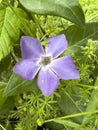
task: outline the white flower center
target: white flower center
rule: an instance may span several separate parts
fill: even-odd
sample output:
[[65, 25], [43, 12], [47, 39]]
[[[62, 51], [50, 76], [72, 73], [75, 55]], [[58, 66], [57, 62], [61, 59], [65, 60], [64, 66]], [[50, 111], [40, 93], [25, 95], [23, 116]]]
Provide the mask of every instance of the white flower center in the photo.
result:
[[45, 66], [51, 63], [51, 56], [41, 56], [39, 64]]

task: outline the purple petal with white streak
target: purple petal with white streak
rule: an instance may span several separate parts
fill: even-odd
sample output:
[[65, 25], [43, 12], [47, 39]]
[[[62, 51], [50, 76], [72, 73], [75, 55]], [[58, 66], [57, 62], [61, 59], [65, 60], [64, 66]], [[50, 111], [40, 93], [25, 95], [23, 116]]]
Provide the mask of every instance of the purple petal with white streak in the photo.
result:
[[35, 38], [33, 38], [29, 36], [22, 36], [20, 43], [22, 54], [22, 58], [27, 59], [35, 58], [39, 58], [41, 54], [44, 54], [44, 51], [42, 47], [40, 42]]
[[72, 58], [69, 56], [64, 56], [64, 57], [57, 59], [53, 60], [51, 64], [51, 68], [60, 78], [65, 80], [78, 79], [80, 77], [79, 74], [79, 73], [74, 63], [73, 62]]
[[67, 42], [66, 38], [64, 34], [60, 34], [62, 35], [58, 35], [47, 39], [47, 40], [49, 43], [46, 48], [46, 54], [52, 55], [53, 58], [55, 58], [59, 56], [60, 54], [64, 52], [64, 51], [67, 47]]
[[21, 77], [27, 80], [32, 80], [35, 76], [39, 70], [40, 68], [34, 63], [36, 62], [33, 62], [33, 60], [28, 59], [30, 60], [24, 59], [21, 60], [17, 63], [16, 64], [13, 69], [14, 72]]
[[46, 68], [42, 68], [40, 72], [39, 71], [38, 80], [38, 85], [44, 96], [48, 96], [53, 93], [56, 88], [58, 87], [59, 81], [57, 77], [50, 69]]

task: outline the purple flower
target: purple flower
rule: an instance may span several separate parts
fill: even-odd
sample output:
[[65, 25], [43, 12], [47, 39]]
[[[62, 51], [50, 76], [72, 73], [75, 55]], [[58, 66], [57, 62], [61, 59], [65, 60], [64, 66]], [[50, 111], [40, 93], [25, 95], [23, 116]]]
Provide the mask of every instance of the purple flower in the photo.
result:
[[66, 56], [59, 58], [57, 58], [60, 54], [64, 52], [64, 51], [67, 47], [67, 42], [66, 38], [64, 34], [61, 34], [47, 39], [48, 43], [49, 43], [45, 49], [46, 50], [44, 50], [39, 41], [35, 38], [27, 36], [22, 36], [20, 43], [20, 45], [22, 53], [22, 59], [17, 63], [16, 64], [13, 69], [14, 72], [23, 78], [27, 80], [31, 80], [34, 79], [34, 78], [39, 71], [37, 83], [38, 85], [38, 86], [42, 92], [45, 96], [48, 96], [54, 92], [54, 91], [57, 87], [59, 83], [59, 78], [66, 80], [74, 79], [78, 79], [79, 77], [79, 73], [75, 66], [71, 57], [70, 56]]

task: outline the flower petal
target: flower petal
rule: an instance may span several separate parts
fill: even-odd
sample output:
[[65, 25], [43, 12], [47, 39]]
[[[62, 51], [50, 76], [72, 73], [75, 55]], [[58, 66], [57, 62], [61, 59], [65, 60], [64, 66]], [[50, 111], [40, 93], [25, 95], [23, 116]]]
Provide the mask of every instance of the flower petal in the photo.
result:
[[16, 64], [13, 69], [14, 72], [18, 75], [27, 80], [32, 80], [35, 76], [39, 70], [40, 68], [36, 65], [34, 64], [36, 63], [31, 60], [23, 59], [21, 60], [17, 63]]
[[22, 36], [20, 43], [22, 53], [22, 57], [26, 59], [35, 58], [39, 57], [40, 55], [44, 53], [43, 49], [39, 41], [35, 38], [33, 38], [29, 36]]
[[66, 38], [64, 34], [60, 34], [62, 35], [58, 35], [47, 39], [49, 43], [47, 47], [46, 48], [46, 53], [52, 55], [53, 59], [54, 58], [60, 55], [67, 47], [67, 42]]
[[46, 68], [42, 68], [38, 76], [38, 85], [40, 89], [44, 95], [44, 96], [48, 96], [53, 93], [56, 88], [58, 87], [59, 81], [57, 77], [50, 69]]
[[68, 80], [73, 79], [78, 79], [80, 77], [79, 74], [78, 70], [76, 68], [75, 64], [73, 62], [72, 58], [69, 56], [64, 56], [64, 57], [57, 59], [53, 60], [51, 64], [51, 69], [62, 79]]

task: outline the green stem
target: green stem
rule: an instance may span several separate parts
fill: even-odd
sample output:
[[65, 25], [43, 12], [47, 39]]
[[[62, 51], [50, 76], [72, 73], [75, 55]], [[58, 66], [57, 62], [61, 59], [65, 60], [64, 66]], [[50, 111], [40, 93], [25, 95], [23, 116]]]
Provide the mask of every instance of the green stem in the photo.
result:
[[10, 0], [11, 5], [14, 6], [14, 0]]
[[35, 23], [41, 35], [41, 37], [44, 37], [44, 34], [42, 30], [40, 24], [39, 26], [39, 21], [37, 17], [35, 15], [31, 14], [31, 16]]
[[7, 130], [1, 125], [0, 123], [0, 127], [4, 130]]
[[96, 87], [94, 86], [84, 84], [78, 83], [77, 85], [81, 87], [85, 87], [93, 89]]
[[14, 53], [13, 50], [10, 52], [10, 54], [15, 63], [18, 62], [18, 59]]
[[55, 118], [48, 120], [44, 121], [44, 123], [58, 120], [66, 119], [74, 117], [82, 116], [87, 115], [94, 114], [98, 112], [98, 110], [92, 112], [91, 111], [89, 112], [85, 112], [73, 114], [66, 116]]

